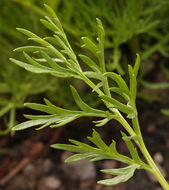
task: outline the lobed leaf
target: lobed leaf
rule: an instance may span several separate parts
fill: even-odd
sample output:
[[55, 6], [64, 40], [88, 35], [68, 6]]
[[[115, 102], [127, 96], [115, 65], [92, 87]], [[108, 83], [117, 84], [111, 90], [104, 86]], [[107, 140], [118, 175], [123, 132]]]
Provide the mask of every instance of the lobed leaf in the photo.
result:
[[81, 46], [87, 48], [89, 50], [97, 57], [98, 48], [97, 45], [88, 38], [87, 37], [83, 37], [81, 38], [84, 44]]
[[115, 169], [111, 169], [101, 170], [101, 172], [114, 175], [118, 175], [115, 177], [110, 179], [102, 180], [98, 181], [98, 185], [99, 184], [110, 186], [113, 186], [118, 184], [124, 182], [128, 181], [134, 174], [135, 170], [139, 168], [139, 165], [135, 164], [134, 164], [132, 165], [131, 165], [125, 168]]
[[82, 100], [76, 90], [73, 86], [69, 86], [71, 87], [72, 94], [76, 103], [80, 109], [84, 111], [85, 112], [93, 113], [98, 114], [105, 114], [105, 112], [103, 111], [92, 108], [82, 101]]

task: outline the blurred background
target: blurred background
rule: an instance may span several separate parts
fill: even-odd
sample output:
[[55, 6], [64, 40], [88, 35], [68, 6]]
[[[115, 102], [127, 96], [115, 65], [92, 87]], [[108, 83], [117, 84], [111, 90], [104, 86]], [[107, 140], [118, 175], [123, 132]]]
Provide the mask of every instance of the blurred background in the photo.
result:
[[[128, 190], [159, 189], [158, 185], [153, 177], [140, 171], [128, 182], [115, 187], [104, 187], [96, 184], [97, 180], [104, 176], [99, 173], [99, 169], [115, 167], [120, 164], [113, 161], [107, 161], [92, 163], [85, 161], [72, 164], [64, 164], [64, 159], [69, 156], [69, 152], [62, 152], [50, 149], [49, 145], [58, 142], [67, 142], [66, 139], [73, 138], [86, 141], [85, 136], [89, 135], [92, 127], [92, 122], [86, 118], [80, 119], [64, 127], [57, 129], [45, 129], [41, 131], [36, 131], [31, 129], [13, 134], [10, 129], [17, 124], [25, 120], [22, 115], [26, 113], [30, 113], [30, 110], [24, 108], [24, 102], [38, 102], [42, 103], [44, 97], [61, 107], [72, 109], [75, 107], [69, 88], [70, 83], [76, 87], [86, 102], [95, 107], [100, 106], [100, 102], [95, 101], [95, 97], [85, 85], [79, 81], [71, 79], [58, 79], [48, 75], [39, 75], [28, 72], [10, 62], [9, 57], [18, 58], [23, 56], [19, 53], [12, 52], [14, 48], [30, 44], [23, 35], [16, 30], [16, 27], [28, 29], [42, 37], [44, 37], [52, 33], [42, 26], [39, 20], [46, 15], [43, 5], [45, 3], [51, 6], [55, 11], [61, 22], [71, 44], [75, 52], [79, 55], [83, 50], [81, 48], [81, 37], [86, 36], [90, 37], [92, 40], [96, 40], [97, 34], [96, 18], [101, 19], [105, 30], [105, 59], [107, 70], [116, 72], [122, 75], [128, 81], [127, 68], [128, 64], [134, 64], [137, 52], [141, 58], [141, 67], [138, 80], [138, 98], [137, 103], [143, 135], [148, 148], [166, 176], [166, 178], [169, 174], [168, 150], [169, 146], [169, 81], [169, 0], [157, 1], [159, 0], [118, 0], [96, 0], [0, 0], [0, 133], [1, 137], [0, 144], [0, 185], [3, 190], [50, 190], [54, 189], [63, 190], [107, 190], [111, 189]], [[129, 154], [120, 139], [120, 127], [116, 122], [112, 121], [99, 131], [107, 143], [113, 138], [119, 142], [119, 149], [124, 153]], [[91, 56], [87, 50], [85, 53]]]

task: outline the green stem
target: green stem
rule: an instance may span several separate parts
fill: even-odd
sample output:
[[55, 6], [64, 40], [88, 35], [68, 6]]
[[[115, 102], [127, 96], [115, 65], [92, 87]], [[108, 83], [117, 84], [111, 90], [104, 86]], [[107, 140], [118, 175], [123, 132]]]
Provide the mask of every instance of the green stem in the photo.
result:
[[142, 153], [147, 161], [149, 165], [152, 169], [152, 172], [163, 188], [165, 190], [169, 190], [169, 185], [165, 179], [156, 165], [147, 149], [143, 140], [139, 124], [137, 116], [133, 121], [133, 126], [136, 130], [137, 128], [137, 135], [141, 136], [140, 137], [140, 141], [135, 141]]
[[142, 153], [147, 161], [149, 165], [150, 167], [151, 165], [152, 171], [152, 172], [163, 188], [165, 190], [169, 190], [169, 185], [163, 176], [153, 160], [145, 145], [143, 141], [143, 139], [141, 143], [141, 144], [138, 145]]

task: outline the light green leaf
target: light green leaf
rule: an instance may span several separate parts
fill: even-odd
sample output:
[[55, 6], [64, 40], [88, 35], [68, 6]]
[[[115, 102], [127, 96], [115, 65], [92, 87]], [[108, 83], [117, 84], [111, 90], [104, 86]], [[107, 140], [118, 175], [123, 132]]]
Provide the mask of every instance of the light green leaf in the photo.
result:
[[28, 30], [20, 28], [16, 28], [18, 31], [22, 33], [31, 38], [35, 38], [39, 39], [40, 37], [33, 33]]
[[104, 43], [104, 38], [105, 34], [104, 29], [102, 23], [100, 19], [96, 18], [97, 24], [98, 38], [99, 38], [101, 43], [102, 43], [103, 46]]
[[79, 55], [79, 56], [83, 61], [85, 63], [92, 69], [96, 72], [99, 72], [99, 68], [97, 64], [91, 59], [88, 57], [84, 55]]
[[[123, 137], [123, 139], [128, 148], [129, 151], [133, 159], [136, 163], [143, 163], [140, 158], [136, 148], [134, 146], [132, 142], [131, 141], [130, 137], [128, 137], [125, 133], [121, 132], [121, 133]], [[140, 138], [138, 136], [134, 136], [133, 138], [139, 140]]]
[[133, 109], [127, 105], [125, 105], [121, 103], [115, 99], [107, 96], [106, 95], [102, 95], [99, 97], [106, 101], [112, 104], [112, 107], [117, 109], [124, 113], [129, 114], [133, 113]]
[[115, 169], [111, 169], [101, 170], [101, 172], [110, 174], [114, 175], [118, 175], [117, 176], [111, 179], [102, 180], [98, 181], [98, 185], [99, 184], [110, 186], [116, 185], [120, 183], [128, 181], [134, 174], [135, 170], [140, 167], [138, 166], [140, 165], [134, 164], [132, 165], [131, 165], [125, 168]]
[[119, 85], [117, 86], [121, 87], [119, 88], [122, 89], [129, 97], [130, 95], [129, 89], [126, 83], [122, 77], [120, 75], [113, 72], [107, 72], [103, 75], [111, 78]]
[[46, 48], [38, 46], [25, 46], [21, 47], [14, 49], [14, 51], [19, 52], [25, 51], [26, 52], [30, 52], [41, 51], [43, 51], [41, 50], [46, 51]]
[[79, 107], [79, 108], [85, 112], [99, 114], [105, 114], [105, 112], [103, 111], [92, 108], [82, 101], [82, 100], [76, 90], [73, 86], [69, 86], [71, 87], [72, 94], [76, 103]]
[[55, 144], [51, 145], [51, 147], [56, 149], [69, 151], [72, 152], [83, 152], [83, 150], [77, 146], [69, 144]]
[[89, 50], [97, 57], [98, 48], [97, 45], [88, 38], [87, 37], [83, 37], [81, 38], [84, 44], [81, 46], [87, 48]]
[[165, 115], [169, 116], [169, 109], [161, 109], [161, 113], [163, 113]]
[[99, 148], [102, 150], [104, 150], [106, 152], [110, 151], [109, 150], [109, 148], [104, 142], [101, 138], [99, 134], [96, 130], [93, 129], [92, 137], [88, 137], [88, 139], [92, 142]]
[[155, 90], [159, 90], [168, 89], [169, 87], [169, 83], [165, 82], [159, 83], [152, 83], [145, 81], [141, 81], [141, 84], [147, 88]]
[[98, 155], [99, 154], [89, 153], [84, 153], [80, 154], [76, 154], [71, 156], [64, 161], [67, 163], [74, 162], [82, 160], [93, 157], [97, 157]]
[[134, 72], [136, 79], [137, 77], [140, 65], [140, 58], [139, 54], [136, 54], [137, 57], [136, 60], [134, 67]]

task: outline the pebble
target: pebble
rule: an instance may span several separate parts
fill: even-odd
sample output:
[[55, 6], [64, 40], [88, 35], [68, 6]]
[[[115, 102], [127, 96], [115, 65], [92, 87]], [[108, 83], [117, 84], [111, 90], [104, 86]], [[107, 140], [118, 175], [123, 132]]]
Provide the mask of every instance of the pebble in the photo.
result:
[[87, 160], [85, 160], [69, 163], [65, 163], [62, 165], [62, 169], [66, 175], [71, 176], [69, 177], [75, 180], [85, 180], [94, 179], [96, 176], [96, 171], [94, 163], [90, 162], [87, 158]]
[[155, 153], [154, 157], [153, 157], [155, 162], [159, 163], [159, 164], [163, 163], [164, 159], [162, 154], [160, 152], [156, 152], [158, 153]]
[[38, 190], [54, 190], [58, 189], [61, 185], [61, 182], [57, 177], [53, 176], [45, 176], [47, 177], [42, 177], [39, 184]]

